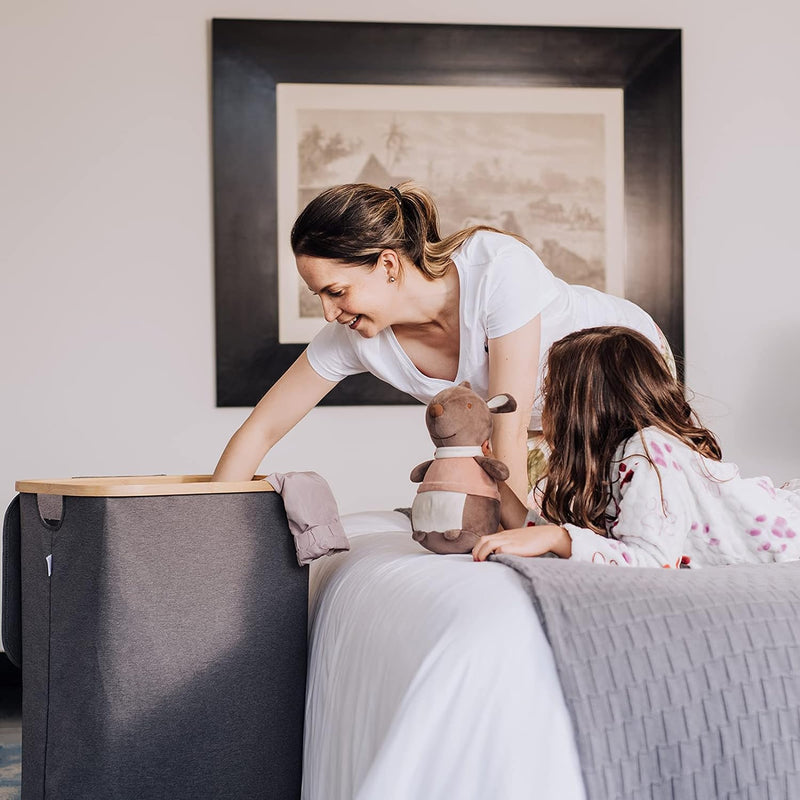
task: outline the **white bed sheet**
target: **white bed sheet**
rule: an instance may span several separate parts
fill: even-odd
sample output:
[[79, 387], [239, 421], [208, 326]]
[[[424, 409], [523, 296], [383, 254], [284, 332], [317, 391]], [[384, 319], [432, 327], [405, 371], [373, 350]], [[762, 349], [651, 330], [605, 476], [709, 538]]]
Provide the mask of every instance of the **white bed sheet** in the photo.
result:
[[303, 784], [303, 800], [569, 800], [585, 798], [573, 733], [550, 649], [530, 599], [515, 571], [496, 563], [474, 563], [470, 556], [439, 556], [427, 552], [411, 539], [408, 519], [396, 512], [366, 512], [343, 517], [352, 550], [314, 563], [311, 574], [310, 645]]

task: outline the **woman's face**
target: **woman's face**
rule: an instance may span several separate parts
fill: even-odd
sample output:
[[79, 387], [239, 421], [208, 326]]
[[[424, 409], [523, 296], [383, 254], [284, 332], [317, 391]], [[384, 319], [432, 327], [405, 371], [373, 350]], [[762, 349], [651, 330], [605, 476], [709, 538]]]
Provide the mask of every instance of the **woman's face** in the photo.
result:
[[347, 326], [366, 338], [370, 338], [395, 322], [394, 313], [398, 303], [397, 281], [390, 281], [391, 276], [397, 278], [397, 262], [391, 258], [387, 259], [382, 254], [377, 267], [373, 268], [343, 264], [339, 261], [302, 255], [296, 257], [297, 270], [309, 288], [321, 301], [325, 319], [329, 322], [334, 321]]

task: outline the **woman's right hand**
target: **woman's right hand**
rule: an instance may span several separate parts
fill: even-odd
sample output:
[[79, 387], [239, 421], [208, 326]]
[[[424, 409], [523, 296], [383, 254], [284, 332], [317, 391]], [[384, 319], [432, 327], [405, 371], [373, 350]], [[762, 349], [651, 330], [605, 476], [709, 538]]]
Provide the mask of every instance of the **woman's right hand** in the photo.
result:
[[222, 454], [212, 477], [212, 481], [246, 481], [252, 479], [266, 453], [313, 408], [329, 392], [336, 386], [336, 382], [321, 377], [311, 366], [304, 352], [270, 389], [259, 402], [246, 420], [229, 441]]

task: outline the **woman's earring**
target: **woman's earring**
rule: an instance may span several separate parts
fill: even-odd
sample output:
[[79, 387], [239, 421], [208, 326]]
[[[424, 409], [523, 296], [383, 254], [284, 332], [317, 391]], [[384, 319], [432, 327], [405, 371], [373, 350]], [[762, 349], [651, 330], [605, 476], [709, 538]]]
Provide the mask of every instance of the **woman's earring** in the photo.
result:
[[389, 282], [392, 283], [396, 282], [395, 281], [395, 277], [394, 276], [390, 276], [389, 278]]

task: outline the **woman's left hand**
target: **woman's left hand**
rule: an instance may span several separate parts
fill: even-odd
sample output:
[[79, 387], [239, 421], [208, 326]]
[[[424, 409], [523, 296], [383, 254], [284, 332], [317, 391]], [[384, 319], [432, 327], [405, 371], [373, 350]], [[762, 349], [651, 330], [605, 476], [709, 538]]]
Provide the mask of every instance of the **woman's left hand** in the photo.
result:
[[569, 558], [571, 554], [571, 539], [566, 529], [556, 525], [538, 525], [504, 531], [494, 534], [482, 536], [472, 550], [473, 560], [484, 561], [492, 553], [510, 554], [528, 557], [537, 556], [552, 552], [563, 558]]

